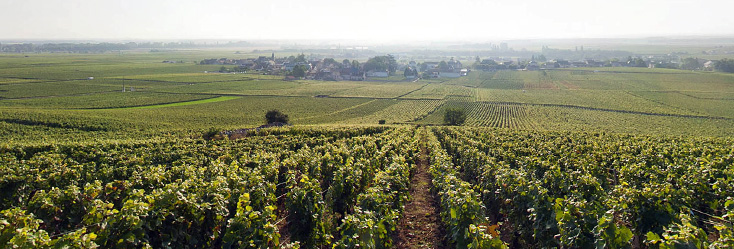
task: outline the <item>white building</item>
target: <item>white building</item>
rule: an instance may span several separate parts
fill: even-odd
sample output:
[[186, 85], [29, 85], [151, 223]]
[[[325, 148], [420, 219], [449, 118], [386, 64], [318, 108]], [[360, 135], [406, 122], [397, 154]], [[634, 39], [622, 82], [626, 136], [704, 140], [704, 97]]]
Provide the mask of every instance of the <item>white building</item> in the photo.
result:
[[443, 72], [445, 71], [438, 72], [440, 77], [451, 78], [459, 78], [461, 76], [460, 72], [452, 71], [448, 72], [450, 71]]
[[368, 71], [366, 76], [369, 77], [388, 77], [389, 75], [387, 71]]

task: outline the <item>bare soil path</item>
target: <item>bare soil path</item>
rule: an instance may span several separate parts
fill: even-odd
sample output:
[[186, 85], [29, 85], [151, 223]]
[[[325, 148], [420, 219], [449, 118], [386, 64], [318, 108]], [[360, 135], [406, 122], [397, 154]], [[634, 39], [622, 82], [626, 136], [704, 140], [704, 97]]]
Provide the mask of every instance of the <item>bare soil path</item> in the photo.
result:
[[448, 248], [445, 241], [444, 231], [441, 225], [440, 215], [437, 203], [431, 191], [431, 177], [428, 171], [429, 164], [428, 159], [428, 151], [423, 145], [421, 148], [421, 154], [414, 171], [413, 177], [411, 181], [411, 193], [412, 199], [405, 207], [403, 217], [398, 224], [395, 240], [395, 248]]

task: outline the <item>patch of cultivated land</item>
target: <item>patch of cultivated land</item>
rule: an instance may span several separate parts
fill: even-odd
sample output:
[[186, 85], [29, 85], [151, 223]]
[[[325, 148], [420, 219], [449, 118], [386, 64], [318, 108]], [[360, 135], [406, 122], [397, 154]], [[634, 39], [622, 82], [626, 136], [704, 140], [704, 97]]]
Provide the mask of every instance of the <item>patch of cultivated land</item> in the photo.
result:
[[411, 200], [405, 207], [403, 218], [399, 221], [396, 236], [395, 246], [402, 249], [413, 248], [449, 248], [446, 243], [445, 238], [445, 232], [441, 224], [440, 212], [437, 207], [435, 196], [431, 193], [432, 183], [431, 177], [428, 171], [429, 164], [428, 159], [428, 152], [426, 147], [422, 145], [419, 159], [417, 162], [411, 181], [410, 192]]
[[[115, 134], [105, 133], [96, 136], [128, 134], [132, 137], [143, 132], [183, 130], [187, 132], [212, 128], [235, 129], [261, 125], [263, 113], [269, 109], [279, 109], [289, 115], [294, 124], [375, 124], [382, 120], [389, 124], [443, 124], [443, 112], [449, 107], [464, 108], [469, 116], [466, 125], [527, 130], [551, 130], [598, 131], [643, 134], [665, 134], [727, 136], [734, 134], [734, 114], [730, 105], [734, 97], [734, 75], [662, 69], [584, 68], [535, 71], [521, 71], [505, 70], [493, 72], [472, 71], [467, 77], [430, 79], [414, 81], [392, 80], [376, 82], [354, 81], [283, 80], [283, 75], [264, 75], [260, 72], [240, 73], [203, 73], [217, 71], [222, 65], [199, 65], [191, 63], [159, 63], [174, 57], [189, 62], [205, 58], [226, 56], [224, 51], [178, 51], [156, 53], [136, 52], [120, 55], [99, 54], [79, 55], [37, 54], [30, 57], [14, 56], [0, 56], [0, 86], [0, 111], [6, 116], [21, 117], [29, 123], [54, 123], [44, 113], [73, 117], [74, 123], [95, 122], [101, 118], [116, 125]], [[120, 93], [123, 83], [127, 89], [135, 88], [135, 92]], [[90, 109], [83, 112], [65, 109]], [[12, 135], [24, 141], [28, 137]]]

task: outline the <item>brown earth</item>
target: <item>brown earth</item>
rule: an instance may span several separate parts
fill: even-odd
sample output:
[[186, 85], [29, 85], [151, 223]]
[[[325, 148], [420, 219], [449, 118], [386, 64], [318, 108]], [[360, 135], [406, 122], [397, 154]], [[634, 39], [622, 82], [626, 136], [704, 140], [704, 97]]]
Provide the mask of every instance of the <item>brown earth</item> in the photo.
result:
[[414, 170], [413, 178], [411, 180], [411, 187], [410, 192], [412, 199], [406, 206], [401, 219], [398, 224], [397, 231], [395, 238], [395, 248], [448, 248], [444, 235], [445, 233], [441, 223], [440, 215], [437, 202], [430, 190], [432, 186], [430, 174], [428, 172], [428, 153], [426, 148], [422, 145], [420, 157]]

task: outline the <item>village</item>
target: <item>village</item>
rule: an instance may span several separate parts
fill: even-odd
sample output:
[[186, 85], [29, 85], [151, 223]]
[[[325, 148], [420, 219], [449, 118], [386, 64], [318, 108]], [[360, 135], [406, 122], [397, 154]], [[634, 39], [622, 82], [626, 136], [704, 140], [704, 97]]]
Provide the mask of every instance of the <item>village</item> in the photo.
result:
[[[270, 57], [264, 56], [248, 59], [226, 59], [228, 58], [202, 60], [199, 64], [204, 65], [223, 65], [219, 73], [255, 71], [270, 75], [284, 75], [286, 80], [302, 79], [339, 81], [341, 80], [360, 81], [377, 78], [386, 78], [397, 75], [402, 75], [408, 80], [427, 77], [436, 78], [456, 78], [467, 75], [470, 69], [463, 66], [461, 62], [452, 58], [448, 61], [419, 63], [412, 61], [405, 63], [397, 63], [392, 55], [380, 56], [373, 57], [364, 63], [354, 60], [343, 59], [340, 63], [332, 58], [312, 59], [306, 59], [304, 54], [283, 58], [275, 58], [274, 54]], [[233, 65], [231, 69], [224, 65]]]
[[[464, 62], [473, 60], [472, 65], [465, 65], [460, 61], [451, 56], [449, 60], [419, 62], [403, 59], [399, 63], [393, 55], [377, 56], [369, 58], [366, 62], [346, 59], [339, 61], [332, 58], [326, 58], [312, 55], [307, 56], [302, 53], [296, 56], [282, 57], [276, 57], [273, 52], [270, 56], [261, 56], [257, 58], [239, 59], [222, 58], [218, 59], [206, 59], [196, 63], [203, 65], [223, 65], [217, 73], [239, 73], [255, 71], [266, 75], [283, 75], [285, 80], [307, 79], [312, 80], [340, 81], [345, 80], [351, 81], [378, 80], [383, 78], [404, 76], [403, 80], [415, 80], [421, 78], [456, 78], [468, 75], [473, 70], [489, 71], [506, 70], [518, 70], [529, 71], [566, 68], [636, 67], [647, 68], [666, 68], [692, 70], [713, 70], [715, 61], [695, 58], [682, 58], [677, 54], [641, 56], [603, 60], [586, 59], [578, 60], [553, 59], [547, 60], [543, 54], [529, 58], [511, 57], [493, 57], [482, 59], [478, 56], [474, 57], [460, 57]], [[172, 63], [170, 60], [163, 63]]]

